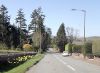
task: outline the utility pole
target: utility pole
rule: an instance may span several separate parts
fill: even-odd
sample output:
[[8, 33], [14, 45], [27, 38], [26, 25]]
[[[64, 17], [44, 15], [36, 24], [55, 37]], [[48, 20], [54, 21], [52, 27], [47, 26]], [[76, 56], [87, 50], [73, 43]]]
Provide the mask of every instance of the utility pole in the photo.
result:
[[[72, 9], [72, 11], [80, 11], [84, 13], [84, 46], [86, 41], [85, 34], [85, 29], [86, 17], [86, 10], [82, 10]], [[84, 52], [85, 54], [85, 47], [83, 52], [84, 56], [85, 59], [85, 55]]]
[[72, 11], [80, 11], [84, 13], [84, 45], [86, 41], [85, 34], [85, 29], [86, 17], [86, 10], [84, 10], [72, 9]]

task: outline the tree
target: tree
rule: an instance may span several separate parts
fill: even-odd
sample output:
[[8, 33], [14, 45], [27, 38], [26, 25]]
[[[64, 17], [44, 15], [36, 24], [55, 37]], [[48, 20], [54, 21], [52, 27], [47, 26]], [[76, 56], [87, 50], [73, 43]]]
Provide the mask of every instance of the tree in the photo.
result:
[[6, 7], [3, 5], [1, 5], [0, 10], [0, 23], [4, 24], [10, 21], [10, 16], [8, 16], [8, 12]]
[[46, 33], [47, 31], [47, 41], [49, 47], [51, 43], [51, 36], [52, 32], [50, 28], [47, 28]]
[[51, 28], [47, 28], [46, 31], [49, 35], [50, 37], [52, 33]]
[[8, 27], [8, 31], [7, 36], [9, 36], [9, 41], [8, 45], [9, 43], [9, 48], [13, 48], [11, 49], [17, 48], [17, 47], [20, 43], [20, 38], [19, 40], [20, 34], [18, 28], [12, 25], [9, 25]]
[[15, 20], [16, 20], [16, 23], [18, 23], [18, 27], [21, 29], [25, 29], [27, 26], [25, 21], [26, 21], [24, 14], [23, 9], [19, 9], [18, 12], [18, 14]]
[[42, 33], [42, 45], [43, 51], [46, 51], [48, 47], [49, 49], [51, 42], [51, 35], [52, 33], [50, 28], [46, 28], [44, 33]]
[[73, 41], [77, 39], [78, 33], [79, 32], [71, 27], [67, 27], [66, 30], [68, 41], [69, 43], [73, 43]]
[[1, 5], [0, 8], [0, 33], [2, 41], [2, 43], [6, 44], [8, 48], [9, 47], [11, 46], [10, 43], [10, 39], [11, 41], [9, 33], [9, 28], [8, 28], [10, 24], [10, 16], [8, 16], [8, 12], [6, 7], [3, 5]]
[[0, 27], [1, 29], [0, 30], [3, 32], [0, 32], [2, 35], [2, 36], [6, 35], [7, 31], [7, 26], [9, 26], [10, 20], [10, 16], [8, 16], [8, 12], [6, 7], [3, 5], [1, 5], [0, 8]]
[[31, 15], [32, 20], [31, 21], [29, 26], [29, 30], [32, 30], [36, 32], [36, 31], [40, 31], [40, 29], [42, 33], [44, 30], [44, 25], [43, 24], [45, 16], [41, 10], [41, 7], [37, 9], [34, 9]]
[[[43, 49], [44, 47], [43, 42], [43, 38], [45, 37], [41, 37], [44, 35], [45, 31], [45, 26], [43, 25], [45, 16], [42, 11], [41, 8], [40, 8], [33, 10], [33, 11], [31, 15], [31, 19], [32, 17], [31, 23], [29, 25], [29, 30], [33, 30], [34, 31], [33, 36], [33, 44], [34, 42], [36, 47], [40, 47], [40, 49]], [[37, 35], [38, 35], [38, 36], [37, 37]]]
[[19, 9], [18, 12], [18, 14], [15, 20], [16, 20], [16, 22], [18, 25], [19, 32], [20, 34], [20, 38], [19, 36], [20, 40], [20, 48], [22, 48], [23, 42], [26, 41], [27, 37], [27, 33], [26, 30], [27, 32], [26, 28], [27, 28], [25, 16], [23, 10], [24, 9]]
[[63, 52], [66, 44], [67, 42], [66, 36], [64, 23], [62, 23], [59, 28], [57, 34], [57, 45], [61, 53], [62, 52]]

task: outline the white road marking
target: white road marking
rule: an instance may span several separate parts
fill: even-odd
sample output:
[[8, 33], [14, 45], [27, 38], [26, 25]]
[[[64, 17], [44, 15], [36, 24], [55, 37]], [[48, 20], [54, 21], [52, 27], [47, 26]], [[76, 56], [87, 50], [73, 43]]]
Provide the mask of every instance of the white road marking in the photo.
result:
[[61, 59], [55, 55], [53, 55], [53, 56], [66, 66], [71, 69], [71, 70], [76, 71], [75, 68], [74, 68], [70, 65], [69, 65]]
[[56, 56], [54, 55], [55, 58], [59, 60], [59, 61], [65, 65], [68, 64]]
[[67, 65], [67, 67], [68, 67], [74, 71], [76, 71], [75, 68], [71, 67], [73, 66]]

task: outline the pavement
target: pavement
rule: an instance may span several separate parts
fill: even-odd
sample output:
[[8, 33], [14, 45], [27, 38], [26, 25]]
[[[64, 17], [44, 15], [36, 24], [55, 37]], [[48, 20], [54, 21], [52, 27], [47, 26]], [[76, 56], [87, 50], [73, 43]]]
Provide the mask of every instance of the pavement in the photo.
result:
[[43, 59], [37, 64], [29, 69], [26, 73], [100, 73], [100, 66], [99, 66], [85, 62], [80, 60], [74, 59], [70, 57], [64, 57], [59, 53], [47, 53]]

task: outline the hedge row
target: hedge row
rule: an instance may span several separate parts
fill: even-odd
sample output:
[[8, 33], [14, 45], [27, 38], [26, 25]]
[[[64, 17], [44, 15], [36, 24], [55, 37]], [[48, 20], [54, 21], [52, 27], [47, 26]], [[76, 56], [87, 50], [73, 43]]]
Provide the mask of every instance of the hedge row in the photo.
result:
[[98, 56], [100, 56], [100, 40], [94, 40], [93, 43], [92, 47], [93, 55]]
[[68, 51], [68, 53], [72, 53], [72, 44], [69, 43], [65, 45], [65, 51]]
[[86, 42], [83, 47], [82, 51], [84, 55], [87, 55], [92, 54], [92, 42]]
[[91, 42], [87, 42], [83, 45], [81, 45], [69, 44], [65, 45], [65, 51], [68, 51], [68, 53], [82, 53], [87, 56], [90, 55], [92, 55], [100, 57], [100, 40], [95, 40]]
[[82, 45], [73, 45], [72, 50], [73, 53], [82, 53]]
[[91, 42], [87, 42], [83, 45], [79, 45], [71, 44], [67, 44], [65, 47], [65, 51], [68, 51], [68, 53], [83, 53], [85, 55], [92, 54], [92, 43]]

